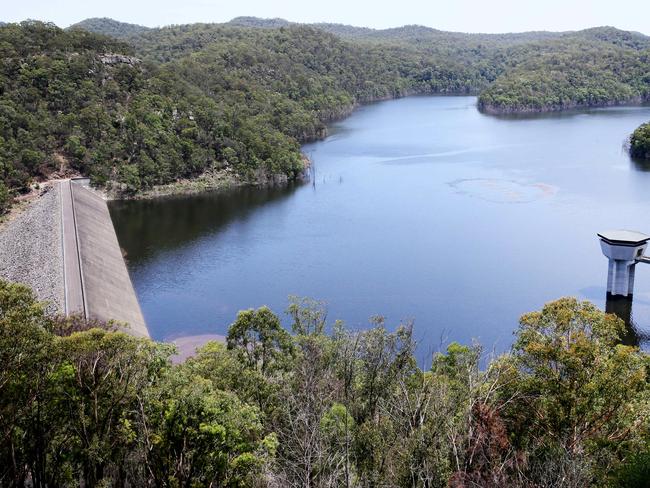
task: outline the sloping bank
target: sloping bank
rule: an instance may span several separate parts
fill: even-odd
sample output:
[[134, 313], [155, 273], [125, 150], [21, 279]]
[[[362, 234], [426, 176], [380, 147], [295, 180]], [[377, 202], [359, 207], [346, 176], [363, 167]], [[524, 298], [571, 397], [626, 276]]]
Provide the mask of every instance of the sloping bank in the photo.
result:
[[519, 68], [503, 75], [479, 95], [478, 108], [481, 112], [491, 114], [520, 114], [548, 112], [585, 108], [643, 104], [650, 101], [650, 77], [642, 75], [642, 71], [650, 69], [647, 61], [639, 61], [637, 66], [628, 69], [633, 74], [624, 77], [619, 73], [614, 73], [607, 66], [600, 69], [578, 69], [582, 65], [579, 60], [575, 60], [575, 65], [526, 71]]
[[31, 287], [41, 301], [49, 301], [48, 312], [62, 312], [64, 308], [63, 267], [60, 195], [59, 185], [55, 183], [45, 187], [42, 195], [32, 201], [14, 218], [0, 227], [0, 277], [10, 281], [23, 283]]

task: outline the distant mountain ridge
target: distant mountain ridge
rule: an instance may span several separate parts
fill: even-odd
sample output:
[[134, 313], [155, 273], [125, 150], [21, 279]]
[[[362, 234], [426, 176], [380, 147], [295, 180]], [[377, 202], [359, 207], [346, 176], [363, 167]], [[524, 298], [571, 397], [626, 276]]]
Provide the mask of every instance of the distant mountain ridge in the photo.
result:
[[293, 25], [308, 25], [346, 38], [372, 40], [427, 39], [431, 40], [435, 39], [470, 38], [478, 40], [486, 40], [521, 38], [539, 40], [558, 37], [565, 34], [542, 31], [535, 31], [519, 33], [492, 34], [452, 32], [415, 24], [383, 29], [379, 29], [332, 23], [318, 23], [304, 24], [296, 23], [277, 18], [273, 19], [265, 19], [254, 17], [237, 17], [228, 22], [228, 24], [256, 28], [272, 28], [285, 27]]
[[119, 21], [109, 18], [88, 18], [72, 25], [67, 29], [82, 29], [93, 33], [107, 35], [120, 40], [124, 40], [136, 35], [149, 31], [151, 28], [139, 25]]
[[294, 25], [307, 25], [347, 38], [371, 40], [408, 40], [412, 41], [469, 39], [481, 42], [518, 43], [575, 37], [598, 40], [638, 49], [650, 48], [650, 37], [638, 32], [626, 31], [610, 26], [595, 27], [577, 31], [531, 31], [507, 33], [467, 33], [441, 30], [421, 25], [415, 24], [383, 29], [378, 29], [333, 23], [319, 23], [303, 24], [291, 22], [280, 18], [266, 19], [254, 17], [237, 17], [226, 23], [243, 27], [262, 28], [276, 28]]
[[[568, 38], [576, 38], [597, 40], [635, 49], [650, 49], [650, 37], [638, 32], [626, 31], [610, 26], [595, 27], [577, 31], [531, 31], [511, 33], [469, 33], [445, 31], [421, 25], [407, 25], [392, 28], [378, 29], [333, 23], [298, 23], [279, 18], [261, 18], [249, 16], [241, 16], [224, 23], [204, 24], [187, 24], [192, 25], [218, 26], [225, 25], [253, 28], [274, 29], [285, 27], [305, 25], [331, 33], [344, 38], [361, 40], [400, 41], [419, 43], [436, 40], [440, 41], [469, 40], [477, 42], [504, 44], [512, 44]], [[140, 25], [122, 22], [107, 18], [89, 18], [72, 25], [68, 28], [79, 28], [92, 32], [111, 36], [123, 40], [156, 29]]]
[[641, 102], [650, 100], [650, 37], [641, 33], [625, 31], [609, 26], [595, 27], [578, 31], [552, 32], [546, 31], [494, 34], [447, 32], [420, 25], [381, 29], [327, 23], [301, 24], [278, 18], [237, 17], [224, 24], [189, 24], [153, 29], [106, 19], [89, 19], [73, 26], [122, 39], [134, 46], [139, 53], [158, 62], [168, 62], [201, 50], [227, 36], [250, 36], [254, 30], [270, 31], [312, 29], [332, 35], [353, 45], [379, 49], [408, 64], [406, 78], [416, 75], [409, 85], [428, 86], [432, 92], [480, 93], [479, 109], [492, 113], [534, 112]]

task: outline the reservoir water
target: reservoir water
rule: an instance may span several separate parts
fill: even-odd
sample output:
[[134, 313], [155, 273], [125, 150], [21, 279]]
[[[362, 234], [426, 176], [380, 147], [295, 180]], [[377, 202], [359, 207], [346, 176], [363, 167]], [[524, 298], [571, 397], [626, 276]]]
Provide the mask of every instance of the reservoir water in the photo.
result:
[[[303, 147], [313, 161], [315, 175], [310, 183], [283, 188], [245, 188], [227, 192], [141, 201], [112, 202], [111, 211], [130, 273], [152, 336], [161, 340], [205, 334], [225, 334], [238, 310], [266, 305], [282, 315], [289, 295], [307, 296], [327, 301], [331, 319], [342, 319], [352, 328], [368, 327], [370, 315], [384, 315], [391, 329], [404, 320], [414, 319], [415, 336], [427, 351], [450, 341], [479, 341], [488, 349], [504, 350], [511, 344], [519, 316], [561, 296], [571, 295], [590, 300], [604, 308], [607, 262], [600, 250], [596, 232], [613, 228], [626, 228], [650, 233], [650, 168], [630, 160], [623, 148], [624, 139], [641, 123], [650, 120], [650, 107], [609, 108], [521, 118], [502, 118], [479, 114], [474, 97], [412, 97], [364, 106], [331, 128], [329, 138]], [[637, 266], [633, 315], [640, 343], [650, 334], [650, 266]]]

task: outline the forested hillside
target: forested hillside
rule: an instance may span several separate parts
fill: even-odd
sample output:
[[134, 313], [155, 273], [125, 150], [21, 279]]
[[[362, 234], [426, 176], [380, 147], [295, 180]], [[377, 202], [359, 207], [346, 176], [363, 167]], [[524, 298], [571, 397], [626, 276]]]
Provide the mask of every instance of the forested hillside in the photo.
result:
[[639, 48], [622, 46], [618, 42], [604, 41], [589, 41], [578, 39], [571, 41], [554, 41], [548, 45], [536, 46], [532, 53], [521, 57], [522, 61], [506, 72], [479, 95], [479, 108], [489, 113], [511, 113], [549, 111], [581, 107], [603, 106], [627, 103], [639, 103], [650, 99], [650, 51], [645, 43], [638, 43]]
[[648, 59], [649, 37], [605, 27], [572, 33], [474, 34], [450, 33], [418, 26], [378, 30], [328, 24], [296, 25], [277, 19], [239, 18], [228, 24], [196, 24], [153, 29], [106, 19], [88, 19], [65, 31], [47, 23], [27, 22], [0, 27], [0, 138], [0, 209], [6, 208], [12, 193], [25, 191], [34, 179], [75, 172], [90, 175], [96, 184], [109, 186], [115, 192], [133, 194], [159, 185], [210, 174], [231, 182], [259, 182], [299, 178], [304, 169], [299, 143], [325, 135], [325, 122], [347, 114], [360, 103], [418, 93], [481, 93], [479, 107], [490, 112], [536, 111], [643, 101], [648, 98], [650, 79]]
[[139, 25], [117, 21], [109, 18], [89, 18], [70, 26], [68, 30], [76, 30], [80, 29], [95, 33], [109, 36], [118, 39], [125, 39], [145, 32], [151, 29], [147, 27]]
[[[271, 30], [249, 29], [230, 26], [196, 25], [135, 32], [130, 45], [79, 29], [64, 31], [50, 24], [27, 22], [0, 28], [0, 45], [4, 62], [0, 68], [0, 135], [2, 139], [2, 184], [13, 191], [24, 191], [33, 178], [45, 178], [55, 172], [77, 171], [91, 176], [95, 183], [129, 193], [213, 171], [229, 171], [235, 180], [257, 182], [275, 178], [297, 178], [304, 168], [298, 143], [324, 135], [324, 122], [346, 114], [358, 103], [422, 92], [469, 93], [487, 84], [480, 74], [449, 59], [433, 66], [399, 45], [389, 50], [376, 46], [350, 44], [330, 34], [305, 26]], [[112, 33], [116, 24], [109, 23]]]
[[133, 55], [133, 48], [103, 36], [76, 29], [66, 31], [36, 21], [0, 28], [0, 44], [4, 61], [0, 73], [0, 135], [2, 139], [2, 178], [4, 186], [21, 192], [32, 179], [71, 169], [91, 176], [97, 184], [110, 184], [128, 193], [183, 178], [190, 178], [209, 170], [235, 172], [237, 180], [258, 181], [274, 177], [295, 178], [303, 171], [299, 142], [322, 135], [325, 120], [347, 113], [357, 102], [404, 95], [420, 80], [406, 80], [399, 71], [399, 63], [380, 62], [380, 52], [358, 51], [330, 35], [306, 27], [272, 32], [252, 32], [231, 28], [218, 32], [219, 42], [207, 43], [204, 52], [197, 52], [195, 43], [176, 42], [183, 32], [172, 32], [168, 43], [160, 40], [157, 55], [143, 47], [139, 54], [150, 60], [166, 56], [167, 48], [179, 58], [170, 63], [143, 62]]
[[[634, 32], [622, 31], [612, 27], [600, 27], [571, 32], [534, 32], [499, 34], [468, 34], [443, 31], [416, 25], [380, 30], [336, 24], [318, 23], [311, 27], [331, 33], [359, 47], [378, 49], [413, 65], [424, 65], [430, 68], [424, 75], [432, 92], [454, 89], [482, 92], [478, 108], [494, 113], [536, 112], [646, 101], [650, 95], [650, 37]], [[201, 24], [160, 29], [143, 36], [131, 36], [129, 42], [139, 50], [162, 62], [217, 41], [225, 25]], [[238, 17], [226, 25], [270, 31], [300, 26], [281, 19], [262, 19], [251, 17]], [[449, 78], [455, 79], [455, 83], [444, 82]], [[113, 27], [109, 26], [102, 32], [107, 33]], [[406, 72], [412, 76], [418, 73]]]
[[611, 27], [599, 27], [576, 32], [536, 32], [501, 34], [466, 34], [440, 31], [420, 26], [411, 26], [382, 30], [361, 29], [357, 30], [335, 25], [318, 25], [318, 27], [359, 41], [412, 47], [425, 59], [448, 58], [464, 64], [471, 70], [475, 68], [490, 85], [480, 87], [479, 109], [492, 113], [513, 113], [550, 111], [581, 107], [589, 107], [642, 102], [650, 100], [650, 37], [638, 33], [622, 31]]
[[[628, 32], [610, 27], [593, 28], [575, 32], [535, 32], [500, 34], [467, 34], [441, 31], [421, 26], [408, 26], [391, 29], [377, 30], [330, 24], [314, 24], [319, 28], [346, 38], [382, 44], [407, 46], [416, 50], [424, 59], [447, 58], [477, 70], [486, 81], [495, 83], [481, 89], [479, 108], [492, 113], [514, 113], [548, 111], [579, 107], [601, 106], [646, 101], [650, 98], [650, 37], [634, 32]], [[234, 19], [234, 22], [255, 25], [251, 20]]]
[[[0, 55], [3, 61], [0, 67], [0, 164], [1, 185], [21, 192], [34, 177], [45, 177], [55, 170], [64, 170], [69, 164], [79, 170], [97, 175], [105, 172], [98, 169], [108, 154], [120, 152], [125, 158], [126, 144], [124, 126], [127, 105], [142, 88], [142, 73], [137, 61], [129, 57], [132, 49], [110, 38], [82, 31], [66, 33], [54, 26], [35, 22], [27, 22], [20, 25], [11, 24], [0, 29]], [[113, 63], [109, 58], [102, 58], [103, 53], [122, 53], [125, 61]]]
[[[232, 49], [240, 53], [245, 50], [252, 51], [250, 56], [255, 57], [258, 50], [265, 49], [272, 58], [284, 57], [290, 62], [297, 64], [319, 78], [325, 78], [338, 82], [341, 77], [342, 87], [358, 102], [380, 99], [411, 92], [436, 93], [477, 93], [495, 79], [499, 69], [486, 55], [472, 46], [447, 44], [429, 47], [426, 51], [408, 43], [378, 43], [361, 41], [353, 42], [311, 26], [297, 25], [275, 28], [244, 27], [228, 24], [192, 24], [152, 30], [141, 35], [132, 36], [128, 41], [143, 58], [164, 63], [189, 57], [206, 49]], [[270, 25], [276, 25], [277, 21], [270, 21]], [[276, 63], [273, 58], [268, 63]]]

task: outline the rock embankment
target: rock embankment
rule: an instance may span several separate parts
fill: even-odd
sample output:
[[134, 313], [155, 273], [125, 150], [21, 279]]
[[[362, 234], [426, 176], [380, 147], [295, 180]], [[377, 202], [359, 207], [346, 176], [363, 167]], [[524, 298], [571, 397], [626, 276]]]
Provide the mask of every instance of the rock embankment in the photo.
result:
[[28, 207], [12, 220], [0, 226], [0, 278], [15, 282], [24, 283], [32, 288], [40, 300], [49, 302], [47, 309], [49, 313], [64, 312], [63, 270], [60, 216], [60, 205], [59, 186], [54, 184], [38, 198], [29, 203]]

